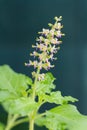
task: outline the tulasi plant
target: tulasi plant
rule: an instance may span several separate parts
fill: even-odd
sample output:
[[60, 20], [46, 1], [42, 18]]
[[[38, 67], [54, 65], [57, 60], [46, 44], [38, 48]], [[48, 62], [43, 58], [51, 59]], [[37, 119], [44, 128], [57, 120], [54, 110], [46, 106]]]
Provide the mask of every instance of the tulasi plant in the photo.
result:
[[[51, 62], [51, 61], [56, 60], [55, 54], [59, 51], [60, 47], [58, 46], [63, 42], [59, 39], [65, 35], [60, 30], [64, 27], [61, 24], [62, 17], [60, 15], [59, 19], [58, 17], [53, 18], [55, 19], [55, 23], [53, 24], [49, 23], [49, 29], [43, 29], [40, 33], [39, 31], [40, 36], [36, 39], [36, 44], [32, 46], [34, 50], [30, 55], [35, 58], [31, 58], [34, 60], [29, 60], [29, 63], [25, 63], [26, 66], [32, 66], [34, 67], [34, 71], [32, 73], [32, 78], [29, 77], [23, 74], [20, 74], [15, 72], [7, 65], [0, 66], [0, 102], [4, 109], [7, 111], [8, 115], [7, 122], [5, 126], [1, 121], [0, 126], [0, 130], [10, 130], [17, 125], [22, 124], [20, 123], [28, 122], [29, 124], [29, 130], [35, 130], [34, 126], [35, 124], [41, 127], [44, 126], [49, 130], [86, 130], [87, 126], [87, 116], [85, 116], [79, 113], [77, 109], [74, 105], [70, 104], [70, 102], [72, 103], [79, 100], [70, 96], [62, 96], [61, 92], [59, 91], [55, 91], [55, 86], [54, 81], [55, 79], [51, 72], [44, 73], [43, 70], [47, 71], [54, 66]], [[49, 110], [46, 110], [42, 113], [39, 112], [39, 108], [46, 103], [53, 103], [57, 106]]]

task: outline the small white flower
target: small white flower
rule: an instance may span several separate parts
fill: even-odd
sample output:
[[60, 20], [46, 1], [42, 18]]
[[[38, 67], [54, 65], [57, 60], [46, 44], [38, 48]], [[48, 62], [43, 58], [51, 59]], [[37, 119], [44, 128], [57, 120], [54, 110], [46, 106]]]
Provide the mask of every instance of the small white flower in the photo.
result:
[[37, 47], [40, 51], [44, 51], [43, 52], [47, 50], [47, 46], [41, 43], [37, 45]]
[[48, 45], [50, 43], [49, 39], [44, 39], [44, 44]]
[[60, 30], [59, 29], [56, 33], [56, 36], [61, 38], [62, 34]]
[[39, 41], [41, 42], [44, 41], [44, 37], [40, 36], [38, 40]]
[[57, 16], [54, 18], [57, 22], [62, 20], [62, 16], [61, 16], [58, 18]]
[[63, 27], [60, 22], [57, 24], [57, 28], [59, 31], [62, 27], [63, 29]]
[[57, 38], [53, 38], [52, 40], [51, 38], [51, 43], [54, 44], [58, 44], [58, 39]]
[[41, 70], [43, 65], [41, 60], [38, 64], [38, 68]]
[[49, 29], [44, 29], [43, 27], [43, 31], [42, 34], [45, 34], [47, 36], [49, 33]]
[[51, 53], [57, 53], [58, 48], [56, 48], [55, 44], [54, 46], [50, 48]]
[[54, 66], [55, 65], [51, 65], [51, 64], [48, 60], [47, 65], [47, 69], [53, 68]]
[[30, 55], [35, 57], [39, 55], [38, 54], [35, 50], [32, 54], [31, 52]]
[[44, 80], [44, 78], [45, 74], [43, 73], [38, 75], [38, 80], [40, 81]]
[[50, 31], [50, 35], [53, 36], [54, 36], [55, 32], [55, 29], [51, 29]]
[[36, 61], [33, 61], [33, 65], [35, 69], [36, 67], [37, 69], [38, 63], [37, 59]]

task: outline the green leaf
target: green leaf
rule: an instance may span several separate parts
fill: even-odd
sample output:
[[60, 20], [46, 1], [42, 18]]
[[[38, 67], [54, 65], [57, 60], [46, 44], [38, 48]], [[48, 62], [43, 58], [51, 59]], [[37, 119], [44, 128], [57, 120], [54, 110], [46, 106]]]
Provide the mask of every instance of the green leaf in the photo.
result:
[[40, 81], [37, 81], [36, 88], [36, 92], [38, 95], [44, 93], [50, 93], [54, 88], [55, 90], [55, 85], [53, 83], [55, 79], [51, 73], [49, 72], [45, 74], [44, 80]]
[[39, 101], [45, 103], [46, 102], [58, 104], [67, 104], [69, 102], [73, 102], [77, 101], [77, 99], [70, 96], [66, 96], [64, 97], [62, 96], [60, 91], [56, 91], [52, 92], [53, 89], [55, 89], [55, 85], [53, 83], [55, 79], [53, 75], [49, 72], [45, 74], [44, 80], [40, 81], [37, 81], [36, 86], [36, 93], [38, 96]]
[[75, 102], [79, 100], [75, 98], [74, 98], [71, 96], [64, 96], [63, 99], [63, 104], [67, 104], [69, 102]]
[[43, 101], [46, 102], [58, 104], [62, 104], [63, 100], [63, 96], [62, 96], [60, 91], [55, 91], [57, 92], [52, 92], [48, 95], [49, 94], [42, 94], [40, 95]]
[[9, 99], [15, 99], [15, 95], [14, 94], [9, 92], [5, 90], [0, 90], [0, 102], [2, 102]]
[[9, 101], [3, 103], [3, 107], [4, 107], [7, 112], [8, 110], [8, 113], [13, 114], [18, 114], [24, 116], [26, 116], [28, 114], [29, 116], [29, 113], [33, 110], [37, 109], [37, 103], [33, 101], [32, 100], [31, 98], [27, 97], [21, 97], [21, 98], [13, 100], [9, 100]]
[[0, 122], [0, 130], [4, 130], [5, 129], [5, 125], [4, 124]]
[[62, 96], [60, 91], [54, 91], [56, 92], [52, 92], [49, 94], [43, 94], [45, 93], [39, 94], [39, 98], [43, 101], [46, 102], [53, 103], [61, 105], [64, 104], [68, 104], [68, 102], [72, 102], [79, 101], [77, 99], [70, 96], [63, 96], [65, 97]]
[[24, 96], [28, 95], [27, 94], [26, 90], [28, 87], [28, 85], [32, 85], [32, 80], [28, 77], [23, 74], [17, 73], [12, 70], [8, 65], [2, 65], [4, 66], [0, 66], [0, 102], [4, 102], [3, 101], [8, 99], [9, 98], [16, 98]]
[[40, 126], [44, 126], [43, 125], [47, 127], [48, 129], [53, 130], [86, 130], [87, 128], [87, 116], [81, 114], [74, 105], [70, 105], [68, 104], [66, 105], [61, 105], [63, 106], [56, 107], [46, 112], [46, 117], [44, 117], [37, 119], [36, 124]]
[[12, 70], [8, 65], [3, 65], [5, 66], [0, 66], [0, 101], [2, 105], [7, 112], [11, 114], [16, 114], [25, 115], [29, 114], [30, 111], [34, 108], [36, 108], [36, 103], [34, 102], [30, 102], [32, 101], [28, 96], [27, 98], [27, 93], [26, 89], [28, 89], [30, 84], [31, 86], [32, 84], [32, 80], [28, 77], [22, 74], [17, 73]]
[[62, 96], [60, 91], [55, 91], [57, 92], [52, 92], [49, 97], [48, 99], [47, 97], [48, 101], [48, 102], [62, 105], [63, 104], [67, 104], [69, 102], [74, 102], [78, 100], [70, 96], [66, 96], [64, 97]]

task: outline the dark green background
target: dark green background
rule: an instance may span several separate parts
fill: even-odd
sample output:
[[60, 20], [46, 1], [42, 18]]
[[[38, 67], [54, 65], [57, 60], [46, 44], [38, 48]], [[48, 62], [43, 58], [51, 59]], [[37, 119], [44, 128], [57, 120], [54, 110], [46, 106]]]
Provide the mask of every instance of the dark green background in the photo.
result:
[[[47, 28], [47, 24], [50, 22], [53, 22], [53, 17], [62, 15], [63, 19], [62, 23], [64, 24], [64, 28], [63, 31], [66, 35], [63, 39], [63, 44], [62, 44], [60, 52], [58, 54], [58, 61], [55, 61], [55, 68], [51, 70], [51, 71], [57, 79], [56, 81], [57, 89], [62, 91], [63, 95], [71, 95], [79, 99], [79, 102], [77, 103], [76, 104], [81, 113], [86, 114], [87, 114], [87, 100], [86, 102], [87, 96], [87, 0], [0, 0], [0, 65], [7, 64], [9, 64], [15, 71], [23, 73], [30, 75], [31, 68], [28, 68], [24, 66], [24, 62], [27, 62], [29, 59], [29, 54], [31, 51], [31, 47], [32, 43], [35, 43], [35, 39], [39, 30], [40, 32], [42, 28]], [[6, 119], [4, 118], [6, 118], [4, 113], [3, 112], [2, 108], [0, 108], [1, 109], [0, 113], [1, 121]], [[27, 127], [27, 125], [23, 126], [17, 129], [25, 130]]]

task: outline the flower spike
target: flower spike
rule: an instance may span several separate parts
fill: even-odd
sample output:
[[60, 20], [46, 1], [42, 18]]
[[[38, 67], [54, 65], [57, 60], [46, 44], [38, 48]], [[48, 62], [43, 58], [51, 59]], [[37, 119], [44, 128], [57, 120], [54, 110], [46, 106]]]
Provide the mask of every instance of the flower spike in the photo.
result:
[[[41, 32], [38, 32], [39, 36], [40, 35], [36, 40], [36, 45], [32, 45], [32, 48], [36, 48], [35, 49], [30, 55], [34, 57], [35, 58], [37, 59], [35, 61], [31, 61], [30, 59], [29, 63], [25, 63], [26, 66], [32, 66], [36, 69], [38, 70], [39, 68], [39, 70], [43, 69], [47, 70], [54, 67], [54, 65], [51, 65], [51, 61], [58, 59], [55, 57], [54, 56], [60, 48], [59, 45], [63, 42], [59, 39], [63, 36], [65, 35], [61, 32], [61, 30], [63, 27], [63, 25], [61, 25], [62, 16], [58, 17], [60, 18], [56, 17], [54, 18], [55, 22], [54, 24], [49, 23], [49, 25], [48, 23], [49, 29], [47, 29], [43, 28]], [[39, 75], [38, 80], [45, 79], [42, 77], [44, 77], [43, 75]], [[34, 78], [35, 72], [32, 75]]]

